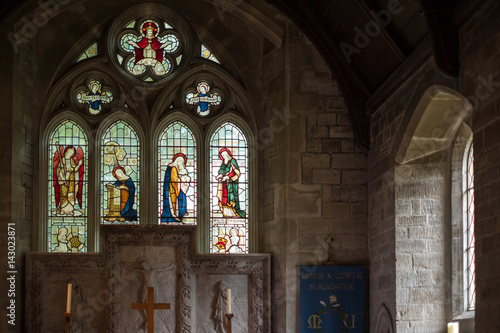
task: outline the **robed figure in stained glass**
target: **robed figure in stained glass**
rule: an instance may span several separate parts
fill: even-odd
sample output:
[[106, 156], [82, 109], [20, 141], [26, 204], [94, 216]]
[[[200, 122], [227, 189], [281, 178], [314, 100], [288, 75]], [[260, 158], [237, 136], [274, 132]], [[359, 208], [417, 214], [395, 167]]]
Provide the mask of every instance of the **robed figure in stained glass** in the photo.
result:
[[235, 218], [239, 217], [244, 218], [246, 213], [240, 209], [240, 203], [238, 194], [239, 190], [238, 180], [241, 174], [237, 161], [233, 157], [229, 149], [227, 148], [222, 148], [219, 152], [219, 158], [223, 161], [216, 177], [218, 181], [217, 194], [220, 209], [224, 217]]
[[187, 208], [187, 199], [186, 194], [188, 190], [191, 179], [186, 169], [187, 157], [182, 153], [178, 153], [173, 156], [171, 164], [169, 163], [165, 172], [163, 188], [163, 210], [161, 216], [161, 222], [182, 222], [183, 217], [188, 215]]
[[70, 145], [65, 148], [59, 145], [59, 148], [55, 153], [53, 161], [53, 183], [55, 195], [56, 207], [56, 214], [65, 215], [75, 215], [75, 211], [74, 208], [77, 201], [80, 207], [82, 207], [82, 193], [84, 169], [84, 155], [83, 150], [80, 146], [76, 149]]
[[165, 75], [165, 69], [162, 64], [164, 56], [164, 48], [169, 44], [160, 42], [157, 37], [158, 37], [159, 27], [153, 22], [150, 21], [143, 24], [141, 31], [143, 36], [138, 42], [130, 40], [126, 42], [134, 47], [135, 59], [134, 63], [133, 74], [137, 75], [142, 73], [145, 66], [150, 66], [157, 75]]
[[[110, 185], [114, 186], [119, 191], [120, 201], [120, 214], [123, 220], [130, 221], [137, 221], [137, 212], [134, 208], [135, 198], [135, 193], [136, 189], [133, 180], [126, 173], [124, 167], [118, 166], [114, 168], [112, 173], [114, 178], [116, 178], [116, 182]], [[110, 201], [116, 198], [109, 198]]]
[[199, 115], [204, 116], [208, 115], [210, 112], [210, 105], [219, 105], [221, 102], [221, 98], [219, 94], [215, 92], [210, 94], [210, 87], [207, 82], [201, 81], [197, 86], [197, 93], [189, 92], [186, 96], [186, 103], [193, 105], [197, 105], [197, 111]]

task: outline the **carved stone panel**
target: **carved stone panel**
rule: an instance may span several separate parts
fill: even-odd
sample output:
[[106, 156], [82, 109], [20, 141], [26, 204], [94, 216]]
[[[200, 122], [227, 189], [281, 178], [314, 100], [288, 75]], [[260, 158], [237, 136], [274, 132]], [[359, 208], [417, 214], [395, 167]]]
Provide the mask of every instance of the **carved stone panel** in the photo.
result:
[[67, 283], [73, 283], [72, 304], [72, 332], [146, 332], [146, 311], [133, 309], [131, 303], [145, 303], [148, 287], [154, 287], [154, 303], [170, 303], [170, 309], [154, 309], [155, 332], [197, 333], [210, 332], [226, 333], [227, 289], [231, 289], [232, 321], [233, 332], [270, 332], [270, 256], [265, 254], [211, 255], [194, 254], [195, 226], [159, 226], [155, 225], [121, 226], [101, 226], [101, 252], [97, 254], [28, 253], [27, 276], [27, 329], [31, 332], [64, 332]]
[[86, 254], [50, 254], [35, 253], [27, 255], [26, 300], [26, 332], [48, 332], [53, 333], [64, 332], [65, 322], [64, 312], [66, 311], [67, 285], [71, 282], [73, 291], [71, 310], [74, 314], [72, 318], [72, 332], [102, 332], [104, 328], [105, 316], [104, 317], [105, 300], [107, 292], [106, 283], [104, 276], [104, 261], [100, 255]]

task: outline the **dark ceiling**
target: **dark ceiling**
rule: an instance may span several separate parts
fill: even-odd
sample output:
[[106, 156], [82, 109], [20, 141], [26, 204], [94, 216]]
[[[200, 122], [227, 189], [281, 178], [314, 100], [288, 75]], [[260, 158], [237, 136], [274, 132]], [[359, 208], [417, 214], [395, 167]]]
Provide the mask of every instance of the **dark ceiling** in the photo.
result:
[[[454, 77], [458, 75], [460, 63], [458, 48], [458, 32], [460, 27], [482, 2], [481, 0], [265, 0], [286, 15], [305, 33], [318, 49], [331, 69], [341, 89], [348, 109], [358, 145], [365, 150], [369, 150], [370, 144], [369, 122], [371, 113], [410, 75], [432, 55], [438, 67], [446, 76]], [[26, 0], [8, 2], [0, 7], [0, 19], [4, 18]]]
[[450, 77], [458, 77], [460, 62], [458, 48], [458, 33], [460, 27], [482, 2], [471, 0], [283, 0], [267, 0], [291, 19], [307, 35], [320, 51], [338, 81], [346, 102], [359, 146], [368, 151], [370, 144], [369, 124], [371, 113], [410, 75], [432, 55], [441, 73]]

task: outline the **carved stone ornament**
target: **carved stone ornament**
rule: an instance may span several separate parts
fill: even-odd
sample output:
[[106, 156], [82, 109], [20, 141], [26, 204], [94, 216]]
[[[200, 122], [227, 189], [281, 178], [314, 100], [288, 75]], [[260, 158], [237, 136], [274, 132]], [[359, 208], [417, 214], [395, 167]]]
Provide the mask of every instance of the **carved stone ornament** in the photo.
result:
[[232, 320], [234, 332], [266, 332], [270, 330], [270, 257], [266, 254], [241, 254], [237, 255], [195, 254], [194, 246], [195, 226], [131, 225], [124, 226], [102, 225], [101, 233], [102, 252], [93, 254], [49, 253], [31, 253], [27, 254], [26, 302], [27, 306], [26, 323], [28, 332], [59, 332], [64, 330], [67, 285], [71, 283], [73, 287], [71, 310], [72, 314], [72, 332], [147, 332], [147, 315], [145, 309], [132, 309], [130, 304], [146, 302], [150, 286], [154, 288], [154, 299], [160, 303], [170, 303], [170, 309], [154, 310], [154, 331], [169, 332], [225, 332], [225, 319], [219, 315], [227, 313], [226, 289], [231, 289], [232, 312], [236, 317]]

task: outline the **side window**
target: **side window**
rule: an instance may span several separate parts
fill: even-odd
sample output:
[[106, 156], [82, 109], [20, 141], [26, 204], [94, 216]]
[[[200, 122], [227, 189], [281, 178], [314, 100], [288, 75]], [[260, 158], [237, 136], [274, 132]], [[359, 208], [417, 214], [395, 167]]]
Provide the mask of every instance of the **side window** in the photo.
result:
[[211, 205], [210, 206], [210, 222], [209, 226], [211, 242], [210, 253], [248, 253], [248, 247], [248, 170], [248, 149], [247, 140], [241, 129], [234, 124], [227, 122], [217, 127], [210, 140], [210, 146], [209, 157], [210, 161], [209, 176]]
[[191, 130], [185, 125], [178, 120], [169, 124], [162, 133], [159, 139], [158, 146], [158, 215], [159, 223], [164, 224], [175, 223], [196, 224], [197, 220], [197, 155], [195, 138]]
[[137, 135], [133, 128], [124, 121], [118, 121], [109, 126], [105, 132], [102, 139], [101, 180], [101, 220], [103, 224], [137, 224], [139, 220], [139, 206], [138, 208], [140, 189], [140, 170], [139, 166], [140, 154], [140, 147]]
[[88, 143], [87, 136], [79, 125], [69, 119], [60, 123], [50, 134], [48, 147], [49, 151], [49, 169], [48, 228], [48, 251], [59, 252], [86, 252], [88, 225], [87, 198], [87, 160], [86, 162]]
[[466, 288], [466, 308], [469, 312], [475, 309], [475, 249], [475, 235], [474, 228], [475, 230], [474, 205], [474, 168], [473, 145], [471, 144], [467, 153], [466, 182], [465, 195], [466, 225], [464, 237], [465, 243], [464, 259], [466, 264], [465, 266], [466, 270], [465, 274]]

